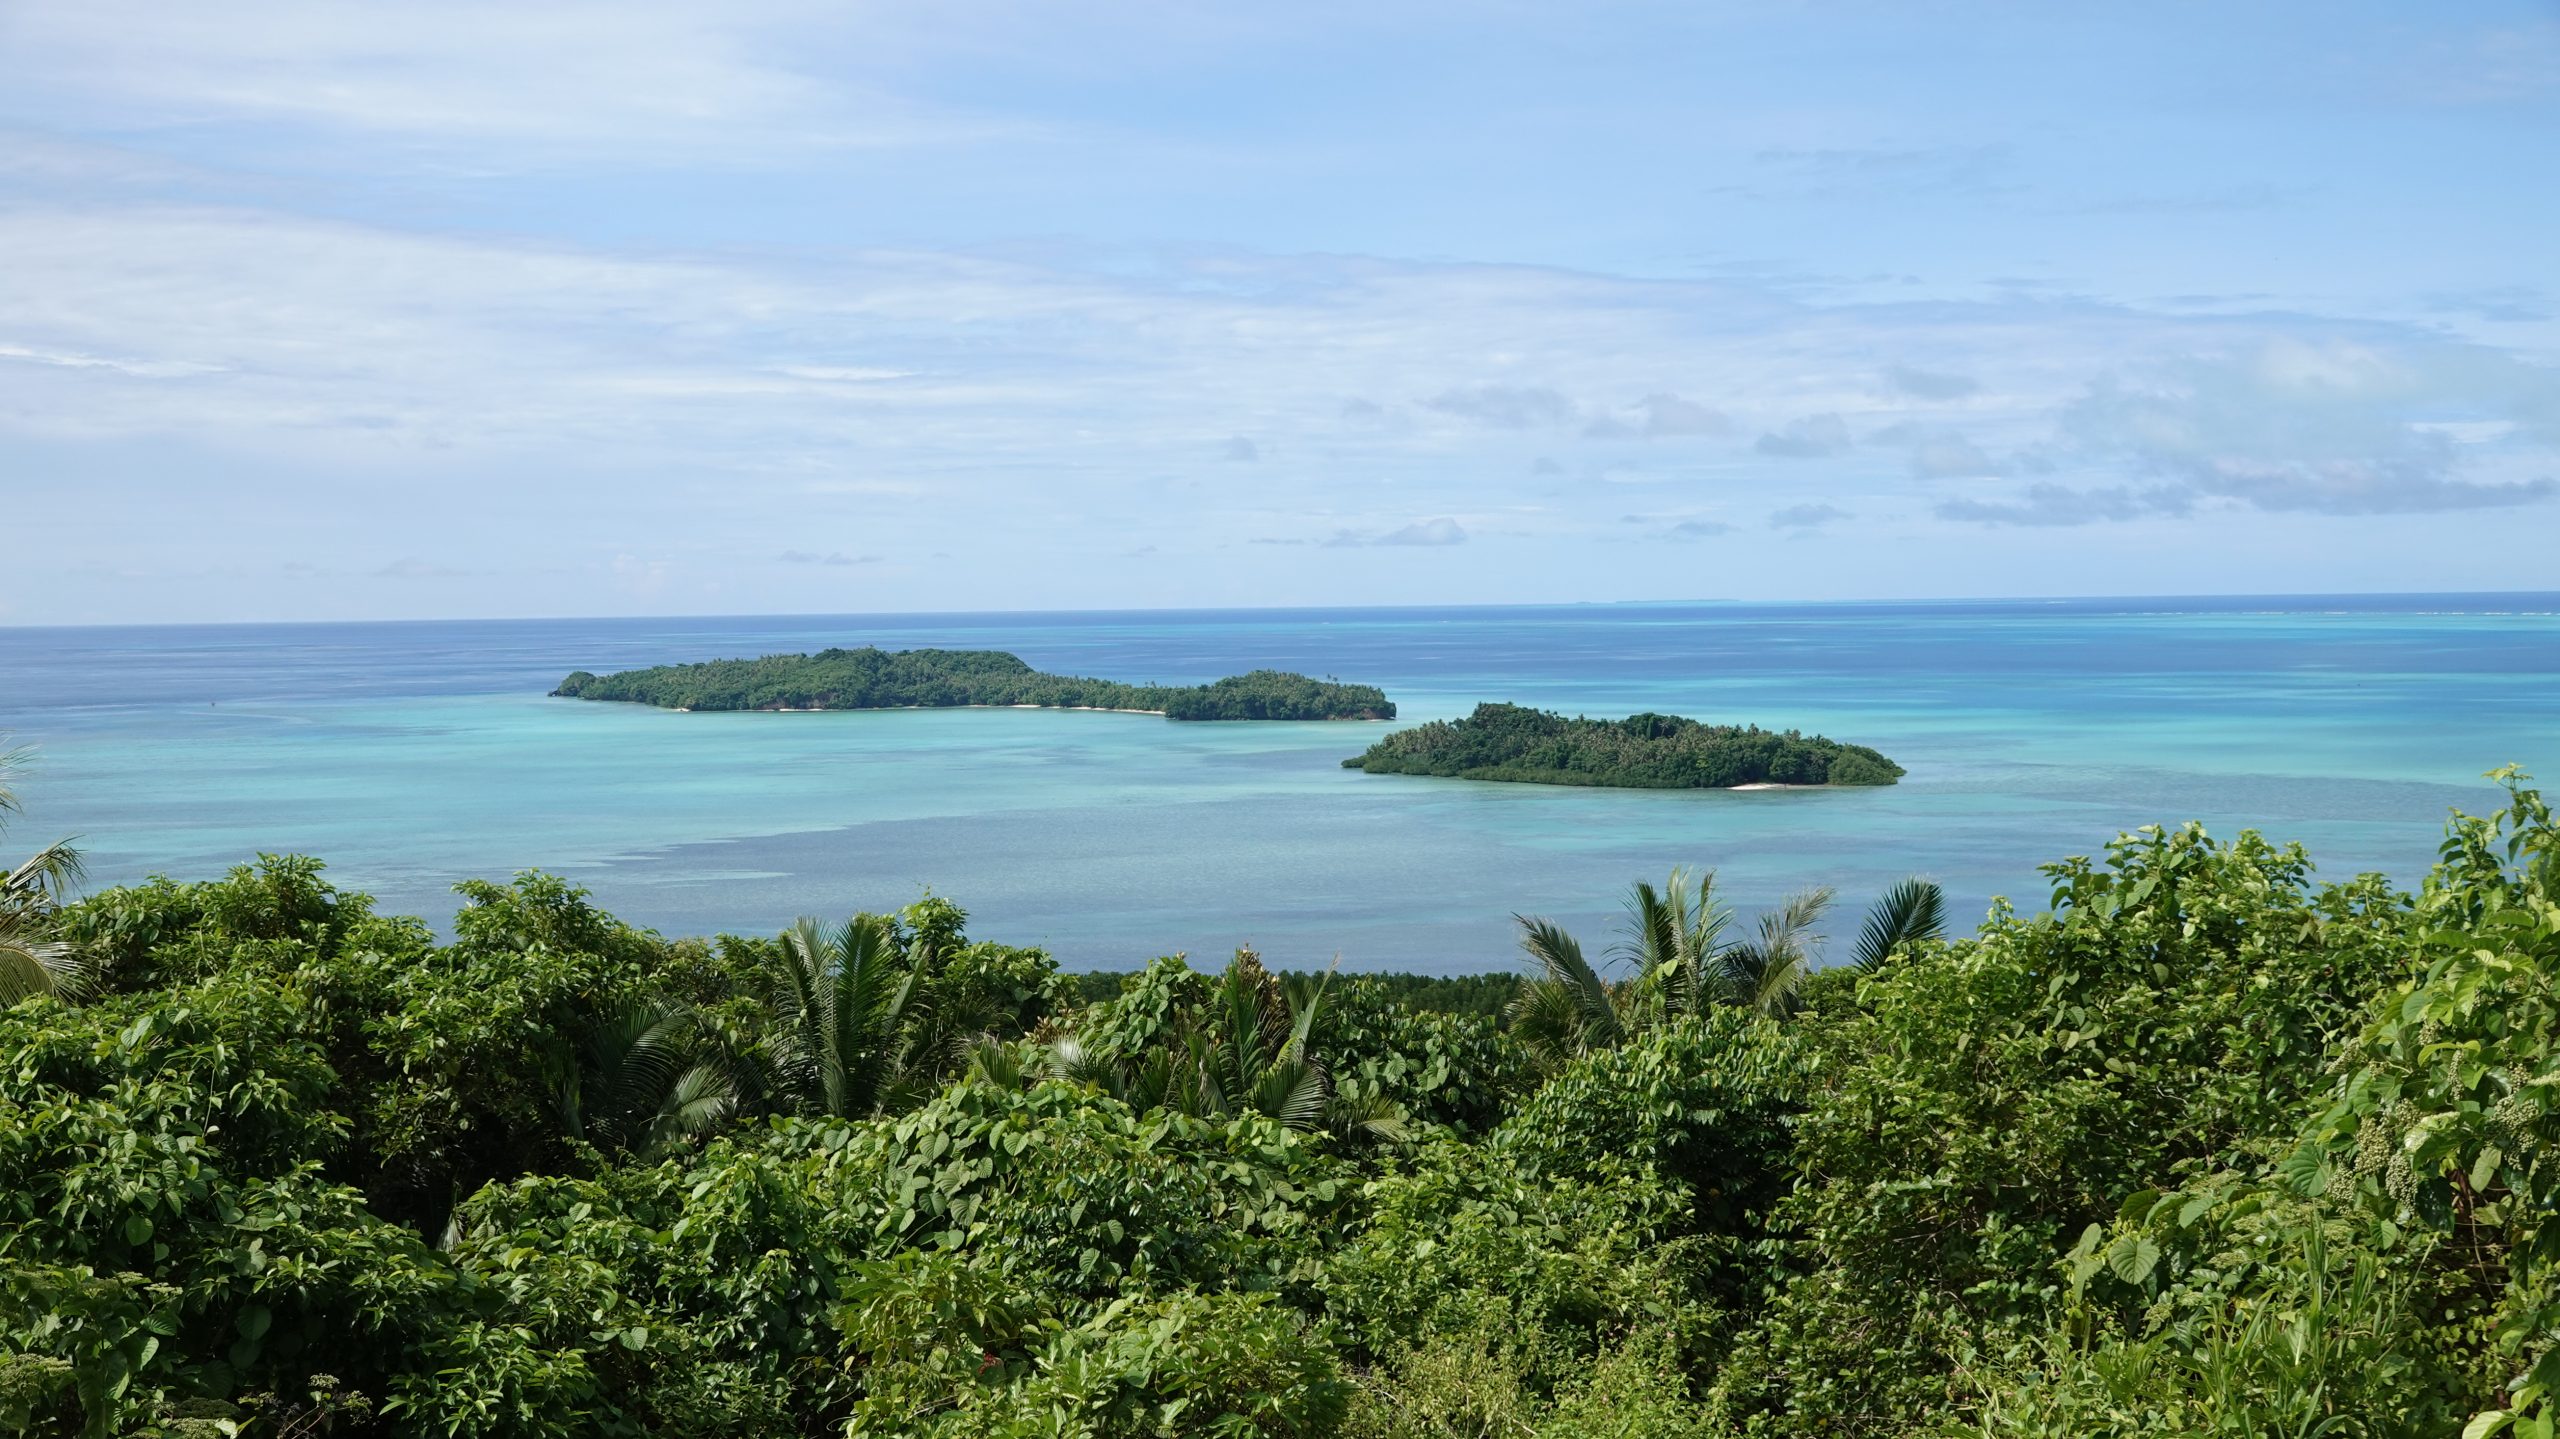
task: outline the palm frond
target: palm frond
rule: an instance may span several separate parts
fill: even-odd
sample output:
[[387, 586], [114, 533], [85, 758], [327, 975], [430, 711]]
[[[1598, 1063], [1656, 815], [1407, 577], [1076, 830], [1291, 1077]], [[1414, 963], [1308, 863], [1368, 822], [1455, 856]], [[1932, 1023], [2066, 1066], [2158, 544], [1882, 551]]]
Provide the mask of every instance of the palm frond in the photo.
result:
[[94, 976], [79, 952], [65, 943], [36, 938], [31, 916], [0, 913], [0, 1009], [35, 995], [50, 995], [68, 1002], [86, 998], [93, 986]]
[[730, 1122], [740, 1107], [740, 1093], [735, 1081], [719, 1065], [696, 1064], [677, 1076], [660, 1111], [652, 1148], [664, 1148], [678, 1138], [695, 1139], [716, 1133]]
[[1694, 873], [1683, 867], [1673, 869], [1662, 892], [1640, 880], [1634, 885], [1629, 904], [1630, 918], [1637, 932], [1637, 953], [1647, 983], [1665, 1011], [1699, 1015], [1716, 1000], [1713, 966], [1731, 919], [1731, 909], [1715, 899], [1713, 888], [1715, 872], [1711, 869]]
[[1811, 973], [1815, 950], [1822, 938], [1815, 930], [1833, 897], [1828, 887], [1804, 891], [1785, 900], [1778, 909], [1760, 916], [1753, 940], [1725, 949], [1717, 965], [1726, 1002], [1764, 1016], [1780, 1016], [1794, 1010], [1797, 992]]
[[1338, 1097], [1329, 1110], [1329, 1121], [1334, 1131], [1387, 1142], [1400, 1143], [1412, 1139], [1414, 1131], [1410, 1117], [1401, 1107], [1381, 1094], [1374, 1093], [1358, 1099]]
[[1089, 1050], [1078, 1036], [1070, 1034], [1059, 1038], [1048, 1047], [1045, 1062], [1046, 1072], [1052, 1077], [1078, 1083], [1092, 1084], [1112, 1092], [1117, 1072], [1107, 1060]]
[[1115, 1095], [1133, 1110], [1142, 1113], [1170, 1106], [1178, 1107], [1179, 1068], [1172, 1054], [1163, 1048], [1155, 1048], [1123, 1073], [1114, 1073]]
[[1547, 979], [1570, 989], [1582, 1010], [1586, 1043], [1596, 1046], [1616, 1045], [1624, 1036], [1624, 1028], [1614, 996], [1584, 955], [1577, 940], [1547, 919], [1517, 915], [1513, 917], [1522, 930], [1521, 947]]
[[[85, 870], [78, 850], [66, 840], [47, 845], [0, 877], [0, 1007], [40, 994], [73, 1001], [84, 997], [92, 988], [95, 977], [79, 951], [46, 933], [46, 919], [70, 887], [82, 878]], [[33, 753], [25, 748], [0, 749], [0, 830], [7, 818], [23, 811], [12, 782]]]
[[80, 853], [69, 841], [58, 841], [40, 850], [0, 879], [0, 902], [19, 901], [58, 902], [67, 890], [85, 877], [85, 865]]
[[1289, 995], [1292, 1021], [1287, 1042], [1282, 1052], [1283, 1057], [1293, 1060], [1305, 1060], [1309, 1038], [1318, 1017], [1324, 997], [1342, 959], [1338, 952], [1325, 972], [1300, 992]]
[[1299, 1131], [1310, 1131], [1320, 1127], [1332, 1092], [1328, 1079], [1320, 1066], [1301, 1061], [1285, 1061], [1265, 1073], [1252, 1096], [1254, 1110]]
[[1854, 950], [1852, 963], [1862, 972], [1873, 972], [1910, 946], [1942, 938], [1944, 897], [1940, 885], [1912, 876], [1889, 887], [1867, 914]]
[[1012, 1090], [1024, 1088], [1026, 1070], [1021, 1051], [1017, 1047], [983, 1036], [968, 1047], [966, 1071], [972, 1082], [1000, 1089]]
[[1613, 945], [1611, 952], [1625, 958], [1637, 967], [1640, 977], [1657, 977], [1676, 962], [1680, 948], [1680, 927], [1675, 910], [1680, 874], [1674, 871], [1672, 898], [1667, 898], [1647, 880], [1634, 881], [1626, 900], [1626, 938]]
[[0, 818], [22, 812], [22, 804], [15, 793], [14, 777], [26, 769], [33, 755], [33, 750], [23, 745], [0, 750]]
[[867, 1117], [911, 1091], [915, 1075], [931, 1066], [900, 1046], [932, 1040], [931, 1035], [902, 1039], [901, 1024], [915, 998], [917, 976], [898, 949], [893, 920], [868, 913], [855, 915], [831, 934], [812, 918], [802, 918], [780, 936], [773, 966], [774, 1008], [781, 1022], [776, 1040], [778, 1066], [802, 1109], [839, 1117]]
[[1581, 996], [1571, 985], [1551, 979], [1535, 979], [1524, 984], [1508, 1008], [1509, 1032], [1534, 1058], [1542, 1070], [1553, 1071], [1590, 1048]]

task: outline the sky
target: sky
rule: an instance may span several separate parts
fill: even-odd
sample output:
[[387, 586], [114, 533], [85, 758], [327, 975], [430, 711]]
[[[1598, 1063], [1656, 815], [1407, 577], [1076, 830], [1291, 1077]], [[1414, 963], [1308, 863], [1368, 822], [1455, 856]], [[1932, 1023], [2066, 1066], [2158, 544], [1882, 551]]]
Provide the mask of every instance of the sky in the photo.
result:
[[2560, 584], [2560, 3], [2125, 3], [1161, 3], [242, 0], [222, 5], [0, 3], [0, 624], [1350, 604], [2495, 590]]

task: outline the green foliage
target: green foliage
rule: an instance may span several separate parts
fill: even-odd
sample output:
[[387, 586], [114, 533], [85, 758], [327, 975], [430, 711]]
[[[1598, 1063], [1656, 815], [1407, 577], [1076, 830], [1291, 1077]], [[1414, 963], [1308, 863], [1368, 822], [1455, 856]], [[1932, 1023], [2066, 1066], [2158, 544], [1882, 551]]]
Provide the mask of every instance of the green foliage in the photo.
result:
[[1719, 1400], [1739, 1419], [1889, 1434], [1969, 1399], [1956, 1375], [1975, 1355], [1999, 1353], [2053, 1323], [2064, 1294], [2053, 1258], [2130, 1196], [2224, 1164], [2289, 1127], [2370, 996], [2400, 969], [2401, 910], [2378, 880], [2313, 893], [2304, 856], [2247, 834], [2225, 847], [2192, 828], [2123, 837], [2101, 865], [2077, 858], [2052, 867], [2054, 912], [2029, 918], [1997, 910], [1975, 939], [1906, 955], [1859, 985], [1859, 1005], [1810, 1028], [1826, 1088], [1795, 1129], [1803, 1179], [1776, 1209], [1802, 1270], [1778, 1293], [1767, 1320], [1719, 1378]]
[[1323, 1436], [1336, 1432], [1349, 1396], [1333, 1353], [1301, 1319], [1261, 1295], [1223, 1294], [1116, 1300], [1085, 1322], [1069, 1327], [1052, 1322], [1034, 1338], [985, 1291], [962, 1289], [958, 1301], [873, 1295], [866, 1312], [849, 1314], [848, 1328], [869, 1368], [872, 1393], [857, 1407], [849, 1435], [1019, 1436], [1023, 1439], [1138, 1439], [1142, 1436]]
[[[1475, 974], [1431, 975], [1395, 972], [1365, 972], [1345, 977], [1344, 984], [1356, 984], [1381, 996], [1383, 1003], [1402, 1010], [1469, 1016], [1499, 1022], [1519, 990], [1521, 978], [1509, 972], [1495, 971]], [[1136, 973], [1123, 970], [1101, 970], [1063, 976], [1073, 1001], [1085, 1005], [1100, 1005], [1117, 998]], [[1284, 982], [1293, 985], [1319, 978], [1314, 972], [1278, 971]]]
[[1142, 686], [1040, 673], [1012, 654], [993, 651], [918, 650], [893, 652], [867, 647], [648, 668], [600, 676], [582, 670], [564, 678], [555, 696], [642, 703], [688, 710], [780, 710], [987, 706], [1113, 709], [1161, 713], [1176, 721], [1393, 719], [1396, 709], [1376, 687], [1321, 681], [1296, 674], [1262, 669], [1198, 686]]
[[[1310, 1036], [1311, 1048], [1328, 1059], [1330, 1078], [1340, 1096], [1356, 1111], [1398, 1111], [1415, 1125], [1448, 1127], [1470, 1135], [1489, 1132], [1537, 1079], [1529, 1055], [1504, 1035], [1487, 1010], [1518, 989], [1511, 976], [1494, 976], [1504, 983], [1460, 987], [1453, 981], [1414, 981], [1414, 976], [1359, 976], [1336, 984], [1327, 994]], [[1417, 992], [1452, 1006], [1417, 1005], [1403, 997]]]
[[1783, 1027], [1729, 1008], [1703, 1019], [1682, 1018], [1617, 1048], [1582, 1057], [1558, 1072], [1525, 1101], [1490, 1141], [1535, 1173], [1590, 1179], [1612, 1172], [1637, 1155], [1655, 1173], [1688, 1189], [1696, 1209], [1693, 1230], [1727, 1236], [1757, 1236], [1768, 1211], [1787, 1191], [1794, 1172], [1793, 1127], [1797, 1107], [1812, 1085], [1805, 1040]]
[[[1762, 915], [1747, 934], [1728, 938], [1733, 913], [1714, 893], [1714, 873], [1674, 869], [1662, 890], [1641, 879], [1630, 888], [1623, 939], [1614, 952], [1632, 971], [1624, 981], [1606, 981], [1574, 938], [1549, 921], [1516, 915], [1523, 950], [1537, 974], [1522, 986], [1509, 1010], [1514, 1034], [1548, 1070], [1675, 1019], [1703, 1017], [1725, 1007], [1776, 1019], [1804, 1009], [1822, 938], [1817, 931], [1834, 897], [1827, 887], [1799, 892]], [[1940, 936], [1942, 896], [1936, 885], [1914, 877], [1892, 887], [1870, 912], [1860, 938], [1855, 966], [1863, 972]]]
[[7, 1105], [0, 1109], [0, 1348], [68, 1365], [87, 1434], [112, 1434], [177, 1402], [294, 1385], [323, 1368], [375, 1387], [407, 1335], [450, 1298], [454, 1285], [417, 1234], [373, 1216], [356, 1190], [325, 1178], [324, 1163], [341, 1149], [349, 1126], [326, 1106], [336, 1083], [308, 1029], [305, 1002], [251, 971], [165, 992], [122, 996], [75, 1008], [41, 1000], [0, 1013]]
[[1591, 1177], [1537, 1174], [1508, 1151], [1441, 1140], [1389, 1159], [1361, 1194], [1366, 1217], [1331, 1261], [1325, 1277], [1324, 1301], [1357, 1352], [1383, 1359], [1429, 1341], [1434, 1335], [1497, 1332], [1514, 1335], [1531, 1386], [1543, 1393], [1613, 1336], [1639, 1323], [1672, 1320], [1704, 1333], [1714, 1318], [1693, 1301], [1689, 1249], [1676, 1241], [1690, 1224], [1690, 1199], [1680, 1187], [1635, 1164], [1604, 1165]]
[[[2081, 1436], [2224, 1435], [2248, 1439], [2268, 1435], [2424, 1436], [2452, 1433], [2463, 1415], [2446, 1405], [2442, 1385], [2413, 1353], [2418, 1331], [2402, 1283], [2388, 1276], [2374, 1254], [2353, 1256], [2342, 1266], [2334, 1262], [2320, 1227], [2311, 1227], [2295, 1247], [2254, 1255], [2257, 1281], [2206, 1309], [2086, 1346], [2047, 1342], [2041, 1366], [1987, 1394], [1978, 1425], [1956, 1430], [2010, 1439], [2077, 1439]], [[2109, 1262], [2075, 1252], [2075, 1269], [2097, 1262], [2127, 1283], [2152, 1269], [2151, 1249], [2119, 1250]]]
[[[83, 876], [83, 863], [78, 851], [64, 840], [46, 846], [13, 867], [0, 869], [0, 1007], [34, 994], [80, 995], [89, 987], [87, 964], [81, 948], [51, 935], [53, 912], [63, 892]], [[0, 833], [20, 808], [11, 780], [29, 757], [23, 749], [0, 749]]]
[[2300, 850], [2151, 829], [2050, 868], [2052, 906], [1946, 940], [1926, 885], [1899, 886], [1870, 915], [1853, 964], [1809, 975], [1821, 905], [1806, 898], [1740, 927], [1701, 878], [1635, 889], [1613, 982], [1560, 929], [1528, 927], [1542, 976], [1465, 981], [1272, 975], [1247, 951], [1212, 977], [1173, 957], [1087, 992], [1039, 952], [974, 939], [946, 899], [769, 937], [673, 942], [617, 922], [556, 878], [466, 885], [451, 944], [331, 886], [314, 860], [267, 856], [218, 880], [113, 889], [43, 915], [45, 941], [79, 948], [87, 993], [30, 993], [0, 1011], [0, 1427], [90, 1435], [768, 1436], [773, 1434], [1479, 1436], [2054, 1435], [2549, 1435], [2560, 1366], [2560, 825], [2511, 775], [2505, 812], [2453, 821], [2438, 869], [2414, 895], [2371, 877], [2315, 888]]
[[927, 1060], [936, 1077], [947, 1076], [968, 1046], [981, 1038], [1010, 1039], [1029, 1034], [1053, 1017], [1076, 1007], [1080, 994], [1073, 983], [1060, 976], [1046, 951], [967, 939], [962, 931], [967, 913], [951, 901], [929, 895], [897, 916], [896, 932], [919, 981], [913, 1007], [911, 1047]]
[[1074, 1037], [1082, 1052], [1096, 1063], [1107, 1064], [1134, 1059], [1151, 1048], [1170, 1041], [1187, 1018], [1206, 1007], [1212, 985], [1181, 956], [1159, 956], [1143, 971], [1126, 979], [1116, 997], [1079, 1017]]
[[1638, 714], [1621, 721], [1574, 718], [1509, 704], [1481, 704], [1464, 720], [1432, 722], [1391, 734], [1343, 766], [1373, 773], [1426, 775], [1513, 782], [1643, 788], [1722, 788], [1754, 783], [1858, 785], [1892, 784], [1905, 770], [1873, 750], [1791, 731], [1712, 725], [1670, 715]]
[[1413, 1072], [1385, 1063], [1350, 1070], [1348, 1086], [1337, 1082], [1335, 1064], [1313, 1046], [1331, 974], [1288, 986], [1262, 966], [1251, 949], [1240, 949], [1214, 984], [1193, 975], [1179, 958], [1161, 959], [1111, 1003], [1082, 1015], [1084, 1029], [1051, 1045], [1041, 1063], [1048, 1071], [1094, 1086], [1141, 1111], [1167, 1110], [1200, 1118], [1260, 1115], [1298, 1130], [1326, 1129], [1343, 1136], [1397, 1141], [1409, 1136], [1411, 1121], [1392, 1094], [1408, 1079], [1446, 1082], [1447, 1072]]
[[1344, 1431], [1357, 1439], [1488, 1439], [1492, 1436], [1532, 1436], [1536, 1439], [1708, 1439], [1715, 1431], [1681, 1379], [1674, 1343], [1663, 1329], [1643, 1329], [1591, 1360], [1574, 1362], [1548, 1396], [1531, 1375], [1539, 1365], [1523, 1352], [1520, 1336], [1504, 1331], [1435, 1335], [1425, 1344], [1401, 1351], [1364, 1377]]

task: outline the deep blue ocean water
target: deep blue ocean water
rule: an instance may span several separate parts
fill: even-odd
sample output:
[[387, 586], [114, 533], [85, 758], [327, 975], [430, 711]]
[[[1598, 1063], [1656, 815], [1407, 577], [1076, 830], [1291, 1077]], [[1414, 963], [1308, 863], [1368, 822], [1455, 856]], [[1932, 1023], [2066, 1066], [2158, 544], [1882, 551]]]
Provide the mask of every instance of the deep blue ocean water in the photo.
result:
[[[1717, 868], [1721, 890], [1747, 911], [1806, 885], [1831, 884], [1854, 907], [1905, 873], [1937, 878], [1969, 921], [1998, 894], [2041, 908], [2040, 862], [2098, 850], [2121, 829], [2191, 819], [2306, 842], [2324, 875], [2424, 873], [2448, 809], [2492, 804], [2482, 771], [2514, 761], [2560, 782], [2560, 594], [2330, 598], [853, 616], [0, 630], [0, 735], [40, 751], [6, 853], [76, 832], [99, 882], [212, 875], [261, 851], [308, 851], [395, 910], [445, 919], [455, 880], [539, 867], [575, 878], [617, 914], [671, 933], [774, 930], [796, 915], [901, 906], [929, 885], [972, 910], [977, 935], [1050, 946], [1068, 966], [1130, 966], [1167, 951], [1211, 958], [1248, 941], [1279, 962], [1460, 972], [1510, 964], [1513, 912], [1547, 913], [1600, 940], [1628, 881], [1684, 864]], [[1008, 649], [1042, 670], [1180, 684], [1266, 666], [1381, 684], [1413, 723], [1499, 699], [1612, 717], [1643, 709], [1825, 733], [1880, 748], [1912, 771], [1892, 789], [1744, 793], [1608, 791], [1370, 776], [1338, 767], [1378, 726], [1181, 724], [1134, 715], [983, 710], [813, 714], [681, 714], [544, 697], [565, 672], [862, 644]]]

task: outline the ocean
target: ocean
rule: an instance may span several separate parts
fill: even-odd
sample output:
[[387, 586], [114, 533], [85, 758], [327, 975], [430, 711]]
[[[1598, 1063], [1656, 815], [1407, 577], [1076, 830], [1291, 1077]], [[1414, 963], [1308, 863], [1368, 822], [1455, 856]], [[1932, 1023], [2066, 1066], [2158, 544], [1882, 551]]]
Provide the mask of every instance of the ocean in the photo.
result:
[[[582, 883], [613, 913], [670, 934], [776, 931], [794, 917], [900, 907], [930, 888], [969, 909], [975, 936], [1048, 946], [1069, 968], [1132, 967], [1169, 952], [1213, 962], [1242, 943], [1287, 966], [1470, 972], [1514, 964], [1513, 914], [1546, 914], [1600, 945], [1630, 880], [1704, 866], [1746, 914], [1813, 884], [1840, 891], [1832, 932], [1844, 944], [1866, 900], [1905, 874], [1935, 878], [1968, 925], [1999, 895], [2033, 911], [2049, 892], [2038, 867], [2137, 826], [2191, 821], [2306, 843], [2324, 877], [2377, 869], [2413, 882], [2430, 864], [2448, 809], [2496, 802], [2481, 772], [2513, 762], [2560, 781], [2560, 594], [831, 616], [0, 629], [0, 741], [37, 749], [2, 857], [76, 833], [98, 884], [213, 876], [264, 851], [321, 855], [337, 883], [446, 926], [455, 881], [539, 867]], [[1611, 791], [1365, 775], [1339, 767], [1385, 728], [1366, 724], [1186, 724], [1125, 714], [988, 710], [693, 715], [545, 697], [566, 672], [863, 644], [1009, 649], [1044, 671], [1182, 684], [1265, 666], [1382, 685], [1411, 724], [1499, 700], [1614, 718], [1641, 709], [1814, 732], [1879, 748], [1911, 771], [1892, 788], [1748, 792]]]

